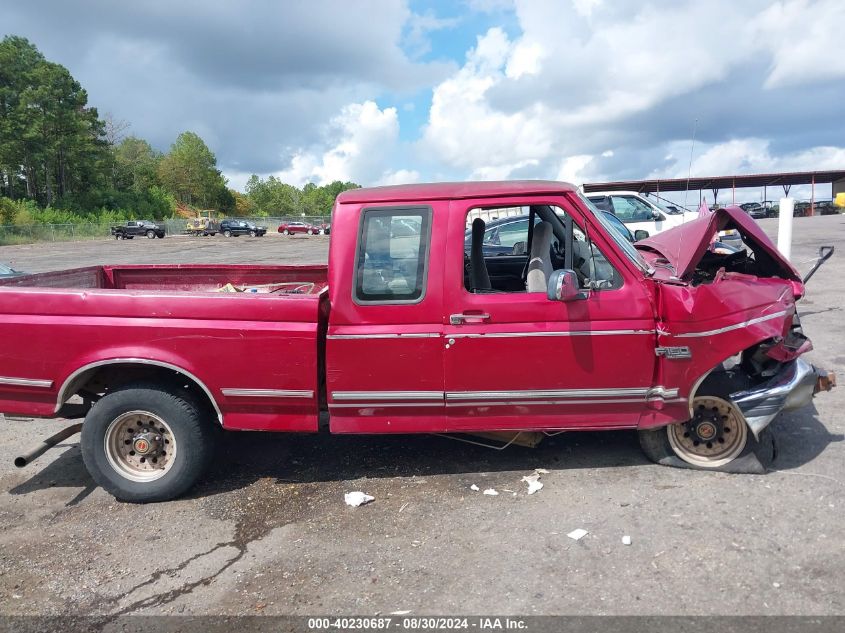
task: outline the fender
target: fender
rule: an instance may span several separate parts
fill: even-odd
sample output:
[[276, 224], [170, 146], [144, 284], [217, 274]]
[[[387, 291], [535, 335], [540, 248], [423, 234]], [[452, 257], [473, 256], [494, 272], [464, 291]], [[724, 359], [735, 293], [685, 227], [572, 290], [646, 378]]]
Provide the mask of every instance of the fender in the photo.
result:
[[[794, 295], [789, 281], [773, 278], [762, 279], [745, 275], [733, 275], [718, 282], [699, 286], [656, 284], [661, 312], [657, 330], [658, 379], [661, 384], [670, 384], [679, 387], [679, 396], [683, 401], [683, 417], [674, 421], [681, 421], [692, 414], [692, 401], [699, 387], [711, 372], [733, 356], [763, 341], [786, 336], [790, 329], [795, 311]], [[647, 428], [661, 424], [645, 420], [640, 428]]]
[[215, 410], [219, 423], [223, 425], [223, 414], [217, 402], [208, 386], [192, 372], [184, 369], [181, 365], [146, 357], [130, 356], [115, 356], [93, 361], [79, 367], [66, 377], [58, 391], [54, 413], [57, 413], [67, 399], [73, 395], [78, 385], [74, 385], [75, 381], [87, 372], [104, 366], [121, 364], [128, 365], [143, 365], [160, 367], [180, 373], [193, 382], [203, 391]]

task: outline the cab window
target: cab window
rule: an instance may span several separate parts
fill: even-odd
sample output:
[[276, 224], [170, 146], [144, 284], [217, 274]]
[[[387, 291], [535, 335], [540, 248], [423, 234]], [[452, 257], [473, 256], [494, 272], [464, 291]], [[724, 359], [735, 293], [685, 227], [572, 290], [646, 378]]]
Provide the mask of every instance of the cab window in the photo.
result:
[[[582, 287], [600, 290], [619, 288], [622, 284], [622, 278], [584, 231], [560, 207], [545, 205], [534, 205], [507, 209], [507, 214], [502, 214], [503, 209], [489, 208], [476, 208], [469, 211], [466, 221], [464, 268], [464, 283], [466, 291], [479, 293], [526, 292], [529, 256], [534, 228], [544, 221], [552, 224], [553, 233], [551, 237], [547, 262], [552, 270], [568, 268], [575, 270]], [[483, 222], [484, 231], [479, 250], [483, 256], [483, 263], [473, 256], [473, 223]], [[474, 274], [474, 268], [484, 265], [487, 275]]]
[[431, 208], [365, 209], [362, 213], [357, 250], [354, 291], [355, 302], [363, 304], [416, 303], [423, 299], [425, 292], [430, 240]]

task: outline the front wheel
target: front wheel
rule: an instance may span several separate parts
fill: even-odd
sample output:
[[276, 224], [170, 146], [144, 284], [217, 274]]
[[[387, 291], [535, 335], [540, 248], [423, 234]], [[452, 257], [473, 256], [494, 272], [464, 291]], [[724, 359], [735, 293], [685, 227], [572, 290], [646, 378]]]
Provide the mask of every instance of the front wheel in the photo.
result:
[[146, 237], [149, 239], [155, 239], [156, 235], [155, 231], [151, 230], [148, 230], [146, 233]]
[[183, 494], [198, 480], [209, 464], [213, 454], [218, 429], [206, 410], [186, 390], [169, 390], [152, 384], [137, 384], [113, 392], [100, 399], [89, 412], [83, 425], [81, 440], [83, 460], [93, 479], [118, 500], [140, 503], [170, 500]]
[[291, 232], [287, 229], [283, 231], [283, 234], [286, 235], [291, 235]]
[[740, 473], [764, 473], [775, 455], [774, 443], [771, 433], [766, 429], [755, 440], [741, 414], [733, 403], [722, 397], [703, 394], [693, 400], [693, 417], [688, 421], [659, 428], [638, 431], [640, 446], [647, 457], [654, 462], [664, 465], [704, 470]]
[[249, 233], [250, 237], [256, 237], [257, 234], [256, 231], [252, 230]]

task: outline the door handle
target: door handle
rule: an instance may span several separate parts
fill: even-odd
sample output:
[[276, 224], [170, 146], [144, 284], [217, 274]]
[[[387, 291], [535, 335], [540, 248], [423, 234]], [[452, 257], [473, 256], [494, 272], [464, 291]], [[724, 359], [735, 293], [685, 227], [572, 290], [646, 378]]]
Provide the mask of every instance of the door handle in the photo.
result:
[[465, 323], [472, 323], [484, 321], [488, 321], [490, 318], [490, 314], [486, 313], [477, 313], [463, 313], [450, 315], [450, 325], [459, 325]]

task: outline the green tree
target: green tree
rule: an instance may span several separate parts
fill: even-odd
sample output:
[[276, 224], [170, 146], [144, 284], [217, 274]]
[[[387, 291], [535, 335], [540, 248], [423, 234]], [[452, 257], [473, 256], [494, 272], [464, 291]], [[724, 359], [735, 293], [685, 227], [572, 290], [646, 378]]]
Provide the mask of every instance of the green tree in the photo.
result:
[[153, 149], [147, 141], [133, 136], [129, 136], [116, 145], [113, 150], [117, 170], [116, 189], [130, 189], [136, 192], [143, 192], [154, 186], [159, 184], [158, 173], [158, 166], [162, 156]]
[[0, 159], [4, 189], [12, 197], [17, 197], [20, 184], [25, 185], [25, 196], [48, 206], [61, 196], [90, 188], [101, 182], [103, 162], [106, 157], [103, 124], [98, 117], [96, 109], [87, 106], [87, 93], [63, 66], [45, 60], [33, 45], [23, 38], [7, 36], [0, 43], [0, 65], [3, 69], [0, 79], [0, 124], [5, 146]]
[[[197, 134], [190, 132], [183, 132], [176, 140], [168, 153], [161, 160], [158, 167], [159, 178], [165, 188], [173, 194], [181, 203], [209, 206], [219, 204], [226, 183], [220, 172], [216, 169], [216, 157]], [[230, 204], [235, 205], [233, 199]]]

